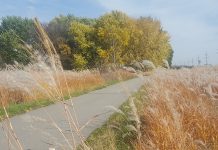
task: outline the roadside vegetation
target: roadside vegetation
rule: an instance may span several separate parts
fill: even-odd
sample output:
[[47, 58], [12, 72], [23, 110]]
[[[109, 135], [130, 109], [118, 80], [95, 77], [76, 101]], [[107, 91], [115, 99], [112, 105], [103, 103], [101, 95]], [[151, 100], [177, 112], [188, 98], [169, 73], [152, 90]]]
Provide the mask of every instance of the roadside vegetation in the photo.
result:
[[[96, 130], [86, 141], [89, 146], [94, 149], [112, 149], [116, 150], [129, 149], [135, 149], [139, 150], [150, 149], [158, 149], [162, 150], [171, 149], [182, 150], [186, 149], [190, 150], [209, 149], [214, 150], [218, 149], [218, 112], [217, 108], [218, 104], [218, 92], [217, 77], [218, 71], [217, 67], [198, 67], [200, 68], [173, 70], [164, 70], [162, 69], [156, 70], [154, 74], [148, 77], [145, 85], [134, 98], [132, 98], [126, 103], [108, 120], [104, 126]], [[134, 110], [134, 104], [137, 109], [137, 115]]]
[[[41, 41], [42, 52], [40, 52], [29, 45], [25, 45], [25, 41], [21, 46], [25, 49], [32, 61], [27, 64], [23, 64], [15, 61], [17, 60], [12, 57], [20, 57], [8, 51], [10, 55], [5, 57], [12, 59], [15, 59], [14, 62], [9, 62], [5, 63], [0, 72], [0, 119], [4, 119], [8, 115], [9, 117], [37, 108], [49, 105], [56, 102], [65, 100], [78, 95], [86, 93], [90, 91], [98, 89], [117, 82], [129, 79], [135, 77], [135, 74], [118, 68], [108, 67], [103, 70], [99, 69], [73, 70], [63, 70], [61, 62], [52, 43], [41, 25], [36, 19], [35, 21], [35, 29], [38, 34], [38, 40]], [[2, 26], [6, 25], [2, 22]], [[17, 18], [18, 20], [21, 18]], [[5, 51], [1, 51], [2, 53]]]
[[[0, 106], [0, 117], [10, 123], [9, 117], [29, 110], [48, 105], [55, 102], [63, 102], [64, 108], [71, 131], [80, 137], [81, 145], [80, 149], [86, 149], [90, 148], [97, 149], [135, 149], [139, 150], [150, 149], [156, 149], [165, 150], [172, 149], [179, 150], [218, 149], [218, 112], [217, 108], [218, 94], [218, 87], [217, 82], [218, 71], [217, 67], [200, 67], [189, 69], [172, 70], [162, 69], [156, 69], [150, 76], [146, 78], [146, 85], [133, 97], [132, 97], [119, 109], [111, 107], [116, 113], [108, 121], [104, 126], [98, 129], [84, 142], [84, 138], [81, 134], [77, 122], [76, 115], [70, 113], [69, 108], [73, 109], [73, 104], [69, 106], [62, 101], [72, 98], [72, 97], [116, 82], [134, 77], [135, 69], [128, 67], [134, 65], [138, 72], [147, 70], [148, 69], [140, 70], [139, 68], [146, 64], [153, 69], [160, 66], [169, 68], [171, 64], [173, 52], [169, 42], [170, 38], [167, 32], [163, 30], [159, 21], [149, 17], [132, 18], [121, 12], [113, 11], [95, 19], [79, 18], [71, 15], [65, 16], [59, 16], [42, 26], [37, 19], [30, 19], [18, 17], [8, 17], [2, 18], [0, 29], [0, 97], [1, 101]], [[19, 149], [23, 149], [13, 130], [12, 126], [8, 126], [8, 132], [17, 145]], [[65, 139], [67, 139], [58, 126], [55, 126]], [[73, 149], [77, 145], [72, 145], [68, 143]], [[73, 133], [71, 138], [74, 139]]]
[[[0, 107], [0, 113], [1, 119], [4, 113], [3, 106], [8, 110], [10, 116], [59, 101], [64, 99], [99, 88], [119, 80], [125, 80], [133, 77], [136, 69], [144, 71], [143, 63], [153, 62], [151, 67], [160, 66], [164, 66], [163, 60], [167, 60], [171, 64], [173, 52], [169, 42], [170, 37], [167, 32], [163, 30], [159, 21], [150, 17], [132, 18], [121, 12], [117, 11], [113, 11], [95, 19], [74, 17], [73, 15], [63, 16], [61, 15], [42, 25], [37, 20], [13, 16], [9, 16], [1, 18], [0, 31], [0, 96], [1, 100]], [[129, 67], [135, 65], [135, 69]]]
[[[70, 128], [72, 139], [75, 140], [75, 135], [79, 136], [82, 147], [86, 149], [89, 147], [81, 133], [80, 128], [77, 122], [76, 114], [72, 114], [70, 110], [74, 110], [73, 102], [67, 105], [63, 100], [70, 99], [76, 95], [90, 91], [116, 82], [134, 77], [136, 72], [147, 71], [159, 66], [167, 66], [171, 65], [173, 53], [170, 43], [170, 38], [167, 32], [163, 30], [161, 24], [158, 20], [148, 17], [132, 18], [121, 12], [117, 11], [113, 11], [95, 19], [85, 18], [79, 18], [71, 15], [65, 16], [58, 16], [48, 23], [42, 24], [36, 19], [32, 19], [10, 16], [2, 18], [0, 28], [0, 97], [1, 101], [0, 106], [0, 115], [1, 119], [5, 119], [6, 127], [3, 127], [7, 134], [12, 135], [7, 137], [10, 145], [15, 143], [16, 149], [22, 149], [22, 145], [19, 140], [14, 131], [10, 121], [11, 116], [56, 102], [60, 102], [63, 104], [65, 116]], [[122, 116], [114, 116], [116, 120], [110, 129], [122, 131], [119, 135], [119, 139], [123, 138], [124, 142], [118, 141], [114, 146], [129, 148], [135, 148], [143, 136], [140, 115], [138, 115], [137, 102], [131, 98], [123, 111], [117, 110]], [[71, 148], [77, 147], [74, 140], [72, 145], [68, 141], [62, 130], [58, 127], [56, 123], [52, 122]], [[120, 120], [120, 124], [115, 123]], [[134, 65], [135, 69], [130, 67]], [[144, 66], [149, 66], [148, 69]]]
[[[115, 83], [119, 81], [126, 80], [135, 77], [135, 74], [114, 66], [105, 68], [84, 70], [67, 70], [69, 71], [64, 70], [56, 50], [52, 42], [48, 36], [40, 22], [36, 18], [34, 21], [34, 26], [39, 40], [43, 48], [41, 52], [24, 42], [22, 46], [26, 49], [28, 53], [33, 60], [27, 64], [22, 64], [18, 62], [14, 61], [14, 64], [4, 64], [3, 68], [1, 71], [1, 84], [0, 93], [1, 105], [0, 111], [1, 119], [5, 119], [2, 123], [2, 127], [9, 145], [9, 147], [13, 147], [16, 149], [23, 149], [22, 143], [20, 142], [19, 137], [17, 137], [10, 120], [11, 115], [15, 115], [36, 108], [48, 105], [55, 102], [60, 102], [63, 106], [65, 116], [70, 128], [72, 139], [74, 139], [77, 134], [80, 138], [80, 140], [83, 144], [84, 138], [80, 132], [80, 127], [78, 124], [76, 114], [72, 114], [70, 110], [74, 110], [74, 107], [72, 97], [95, 89], [101, 88], [107, 85]], [[72, 150], [75, 146], [75, 141], [69, 143], [60, 127], [52, 120], [52, 123], [61, 134]], [[70, 100], [70, 104], [65, 103], [66, 98]], [[76, 135], [73, 134], [74, 131]]]
[[[114, 111], [114, 113], [103, 126], [97, 129], [88, 137], [86, 141], [86, 145], [92, 149], [101, 150], [105, 149], [116, 150], [133, 150], [134, 148], [134, 143], [136, 142], [140, 135], [140, 119], [139, 112], [143, 109], [147, 102], [147, 98], [145, 96], [146, 94], [145, 87], [142, 87], [142, 88], [125, 102], [119, 109], [115, 108], [112, 106], [110, 106], [112, 111]], [[84, 147], [79, 145], [78, 149], [80, 150], [84, 149]]]

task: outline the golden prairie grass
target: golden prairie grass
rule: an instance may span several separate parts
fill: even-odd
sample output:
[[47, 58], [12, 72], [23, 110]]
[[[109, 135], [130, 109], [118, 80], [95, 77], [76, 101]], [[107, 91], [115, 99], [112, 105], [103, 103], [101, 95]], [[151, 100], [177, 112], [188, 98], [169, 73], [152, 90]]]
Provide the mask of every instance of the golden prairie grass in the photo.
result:
[[158, 70], [150, 77], [149, 77], [146, 85], [146, 89], [149, 101], [140, 113], [141, 123], [141, 132], [142, 136], [140, 140], [135, 144], [135, 148], [141, 150], [153, 149], [166, 150], [188, 150], [211, 149], [215, 150], [218, 149], [218, 96], [218, 67], [203, 67], [201, 68], [175, 70]]
[[133, 74], [120, 70], [118, 71], [106, 73], [101, 74], [98, 70], [94, 70], [90, 71], [91, 70], [77, 71], [68, 71], [58, 72], [54, 73], [50, 71], [48, 72], [44, 72], [28, 70], [15, 70], [11, 71], [0, 71], [0, 89], [1, 105], [7, 105], [11, 103], [15, 104], [25, 102], [36, 100], [53, 98], [53, 100], [58, 99], [59, 94], [63, 97], [68, 95], [68, 91], [71, 94], [78, 92], [82, 92], [82, 91], [95, 89], [96, 87], [100, 87], [106, 85], [109, 81], [122, 80], [118, 78], [122, 78], [124, 80], [133, 77]]

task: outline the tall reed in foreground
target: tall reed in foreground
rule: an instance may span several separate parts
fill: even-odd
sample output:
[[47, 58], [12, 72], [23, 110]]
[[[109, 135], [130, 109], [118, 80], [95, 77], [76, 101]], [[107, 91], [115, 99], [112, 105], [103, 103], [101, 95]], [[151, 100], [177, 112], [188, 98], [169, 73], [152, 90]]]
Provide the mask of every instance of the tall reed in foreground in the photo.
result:
[[199, 68], [175, 70], [158, 70], [147, 80], [146, 89], [149, 101], [141, 113], [141, 120], [142, 124], [141, 128], [142, 136], [140, 141], [135, 144], [135, 148], [141, 150], [147, 149], [172, 150], [190, 150], [209, 149], [218, 150], [218, 77], [218, 67], [199, 67]]

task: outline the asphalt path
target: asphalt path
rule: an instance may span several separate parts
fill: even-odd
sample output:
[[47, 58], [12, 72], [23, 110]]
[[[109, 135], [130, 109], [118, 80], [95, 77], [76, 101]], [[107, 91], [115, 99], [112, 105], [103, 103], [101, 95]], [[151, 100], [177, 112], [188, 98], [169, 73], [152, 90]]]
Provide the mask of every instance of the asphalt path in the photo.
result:
[[17, 150], [21, 149], [28, 150], [46, 150], [73, 149], [90, 135], [91, 132], [103, 125], [105, 121], [109, 118], [113, 112], [114, 114], [113, 107], [117, 108], [131, 96], [135, 92], [144, 84], [143, 78], [135, 78], [130, 80], [118, 83], [99, 90], [98, 90], [79, 96], [67, 101], [58, 103], [42, 108], [31, 111], [21, 115], [16, 116], [11, 118], [10, 121], [6, 120], [0, 123], [0, 150], [4, 150], [13, 149]]

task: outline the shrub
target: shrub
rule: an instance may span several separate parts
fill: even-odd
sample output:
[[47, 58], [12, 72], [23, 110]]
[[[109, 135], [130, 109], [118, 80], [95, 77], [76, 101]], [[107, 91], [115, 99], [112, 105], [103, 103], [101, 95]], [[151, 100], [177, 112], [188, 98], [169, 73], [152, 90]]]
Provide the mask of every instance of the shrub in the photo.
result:
[[143, 60], [142, 63], [144, 67], [145, 71], [149, 71], [155, 69], [156, 68], [154, 64], [152, 64], [154, 63], [148, 60]]
[[167, 69], [171, 68], [170, 67], [169, 64], [167, 60], [163, 60], [163, 67]]

